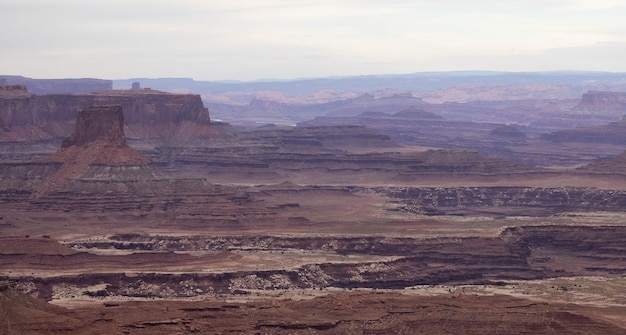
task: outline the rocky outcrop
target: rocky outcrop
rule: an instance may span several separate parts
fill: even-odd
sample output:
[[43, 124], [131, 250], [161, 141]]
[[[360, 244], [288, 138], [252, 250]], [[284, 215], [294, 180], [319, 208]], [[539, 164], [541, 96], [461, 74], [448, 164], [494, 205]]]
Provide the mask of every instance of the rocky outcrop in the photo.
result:
[[52, 153], [49, 147], [58, 147], [58, 141], [73, 130], [78, 111], [85, 110], [94, 105], [118, 105], [122, 107], [126, 135], [133, 139], [129, 142], [135, 147], [151, 150], [156, 146], [181, 146], [196, 139], [210, 137], [220, 133], [224, 130], [210, 123], [209, 114], [198, 95], [184, 94], [172, 94], [146, 89], [108, 91], [86, 94], [59, 94], [33, 95], [27, 92], [23, 86], [3, 86], [5, 90], [0, 90], [0, 152], [3, 157], [21, 157], [29, 155], [33, 158]]
[[105, 103], [108, 104], [117, 104], [121, 105], [125, 112], [125, 122], [130, 125], [135, 124], [158, 123], [180, 123], [184, 121], [191, 121], [201, 123], [209, 123], [210, 121], [208, 109], [204, 107], [199, 95], [187, 94], [173, 94], [147, 89], [141, 89], [139, 90], [128, 90], [108, 91], [96, 93], [91, 96], [95, 104]]
[[[62, 164], [60, 168], [48, 177], [38, 190], [41, 193], [46, 193], [50, 188], [54, 188], [64, 185], [71, 180], [76, 179], [98, 166], [123, 166], [134, 167], [147, 165], [151, 160], [126, 144], [123, 130], [124, 120], [121, 105], [107, 105], [105, 106], [93, 106], [78, 113], [74, 132], [63, 140], [61, 149], [43, 161], [47, 163], [58, 163]], [[111, 175], [108, 178], [119, 179]], [[117, 172], [125, 172], [118, 169]], [[148, 172], [148, 176], [153, 175]]]
[[63, 139], [62, 147], [69, 147], [73, 145], [83, 146], [91, 142], [100, 140], [112, 145], [125, 145], [125, 139], [123, 126], [124, 120], [121, 106], [117, 105], [112, 105], [108, 106], [93, 106], [85, 110], [78, 113], [75, 126], [75, 132], [71, 135]]
[[583, 95], [579, 104], [577, 104], [573, 111], [579, 113], [605, 115], [623, 116], [626, 112], [626, 92], [615, 92], [593, 91], [589, 91]]
[[[186, 94], [172, 94], [146, 89], [135, 91], [130, 90], [101, 92], [90, 94], [52, 94], [40, 96], [34, 95], [23, 104], [7, 111], [12, 117], [10, 126], [36, 125], [44, 127], [51, 122], [73, 122], [78, 111], [94, 105], [121, 105], [124, 112], [124, 118], [127, 125], [140, 125], [164, 123], [180, 123], [184, 121], [189, 121], [201, 123], [210, 123], [208, 111], [203, 105], [199, 96]], [[0, 106], [4, 111], [7, 107], [11, 101], [5, 101], [5, 106]]]
[[74, 132], [64, 139], [60, 150], [46, 159], [45, 161], [60, 162], [66, 164], [70, 163], [84, 165], [96, 164], [101, 165], [144, 165], [148, 163], [149, 159], [126, 145], [124, 133], [124, 119], [121, 106], [117, 105], [102, 105], [91, 107], [78, 113]]
[[32, 96], [27, 90], [26, 86], [22, 85], [0, 85], [0, 125], [6, 133], [14, 124], [34, 123], [32, 119], [25, 115], [21, 115], [18, 111], [28, 109], [29, 103]]
[[[543, 135], [542, 137], [553, 142], [578, 142], [603, 143], [621, 145], [626, 144], [626, 120], [622, 120], [601, 125], [563, 130]], [[626, 92], [612, 92], [590, 91], [582, 95], [581, 101], [572, 111], [581, 114], [590, 114], [596, 116], [610, 115], [618, 117], [623, 117], [626, 113]]]

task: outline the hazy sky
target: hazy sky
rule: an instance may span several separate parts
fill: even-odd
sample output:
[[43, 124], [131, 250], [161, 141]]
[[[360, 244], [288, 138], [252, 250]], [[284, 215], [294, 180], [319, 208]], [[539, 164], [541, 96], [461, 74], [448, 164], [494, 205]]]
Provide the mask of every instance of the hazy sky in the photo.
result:
[[204, 80], [317, 77], [339, 75], [384, 74], [428, 71], [467, 70], [539, 71], [546, 70], [593, 70], [626, 72], [626, 0], [315, 0], [167, 0], [1, 0], [0, 5], [0, 74], [13, 74], [41, 78], [90, 77], [121, 79], [133, 77], [187, 77]]

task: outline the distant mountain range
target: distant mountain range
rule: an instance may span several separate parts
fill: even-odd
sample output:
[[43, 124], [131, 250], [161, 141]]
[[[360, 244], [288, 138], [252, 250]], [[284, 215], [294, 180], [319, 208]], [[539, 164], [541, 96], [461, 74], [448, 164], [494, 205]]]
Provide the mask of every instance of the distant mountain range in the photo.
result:
[[194, 93], [205, 94], [221, 94], [234, 91], [242, 92], [271, 91], [276, 91], [292, 95], [301, 95], [322, 90], [347, 91], [360, 93], [369, 92], [382, 88], [391, 88], [402, 91], [420, 91], [442, 89], [464, 85], [480, 86], [497, 85], [533, 85], [540, 84], [551, 85], [558, 84], [586, 86], [596, 84], [614, 84], [626, 82], [626, 73], [565, 71], [549, 72], [500, 72], [478, 71], [455, 71], [451, 72], [422, 72], [409, 74], [391, 75], [373, 75], [282, 80], [236, 81], [199, 81], [189, 78], [134, 78], [118, 80], [113, 80], [113, 88], [119, 89], [130, 88], [133, 82], [140, 82], [142, 86], [164, 91], [187, 90]]

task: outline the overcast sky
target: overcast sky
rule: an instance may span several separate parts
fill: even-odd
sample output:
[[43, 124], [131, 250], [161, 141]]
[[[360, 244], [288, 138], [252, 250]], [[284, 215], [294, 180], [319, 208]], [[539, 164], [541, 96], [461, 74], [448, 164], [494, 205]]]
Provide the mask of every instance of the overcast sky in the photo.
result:
[[268, 78], [276, 79], [373, 74], [395, 74], [427, 71], [472, 70], [534, 71], [553, 70], [590, 70], [626, 72], [626, 0], [314, 0], [29, 0], [1, 0], [0, 5], [0, 74], [12, 74], [40, 78], [62, 78], [93, 77], [111, 79], [138, 77], [189, 77], [199, 80], [250, 80]]

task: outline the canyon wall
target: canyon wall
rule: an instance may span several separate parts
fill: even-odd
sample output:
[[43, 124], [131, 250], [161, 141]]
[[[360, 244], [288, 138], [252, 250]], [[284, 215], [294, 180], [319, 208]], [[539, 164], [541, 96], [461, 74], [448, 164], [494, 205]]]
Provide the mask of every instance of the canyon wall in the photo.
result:
[[90, 94], [50, 94], [40, 96], [36, 95], [13, 97], [0, 99], [0, 111], [7, 117], [2, 120], [7, 126], [18, 125], [36, 125], [38, 120], [74, 121], [77, 112], [94, 105], [121, 105], [125, 113], [124, 117], [127, 124], [157, 122], [170, 122], [179, 123], [183, 121], [192, 121], [205, 123], [209, 122], [208, 109], [204, 107], [199, 95], [183, 94], [185, 95], [172, 94], [150, 90], [137, 91], [109, 91]]
[[[21, 86], [3, 86], [0, 92], [0, 126], [6, 130], [14, 129], [18, 132], [20, 127], [35, 127], [44, 130], [50, 137], [57, 138], [67, 135], [79, 111], [95, 105], [120, 105], [124, 112], [125, 124], [129, 126], [138, 125], [153, 125], [165, 123], [179, 124], [185, 121], [203, 124], [210, 124], [208, 109], [204, 107], [199, 95], [183, 94], [172, 94], [146, 89], [135, 91], [128, 90], [120, 91], [109, 91], [86, 94], [61, 94], [31, 95]], [[0, 133], [0, 142], [7, 138], [8, 134]]]
[[43, 158], [55, 152], [63, 138], [73, 133], [77, 115], [80, 111], [88, 109], [92, 106], [107, 105], [118, 105], [123, 109], [124, 131], [129, 145], [145, 152], [152, 152], [157, 147], [182, 147], [193, 141], [204, 141], [208, 138], [227, 131], [227, 125], [218, 125], [211, 123], [208, 110], [204, 105], [199, 95], [166, 93], [149, 89], [113, 90], [84, 94], [54, 94], [38, 95], [30, 93], [25, 85], [0, 85], [0, 160], [26, 160]]

